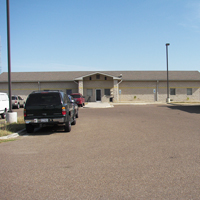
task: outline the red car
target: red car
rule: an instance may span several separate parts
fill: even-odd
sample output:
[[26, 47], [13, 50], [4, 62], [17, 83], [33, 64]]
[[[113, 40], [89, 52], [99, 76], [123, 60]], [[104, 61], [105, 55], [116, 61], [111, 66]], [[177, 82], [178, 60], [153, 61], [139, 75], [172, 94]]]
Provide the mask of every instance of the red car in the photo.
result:
[[79, 106], [83, 107], [85, 104], [85, 100], [84, 96], [81, 95], [83, 94], [77, 93], [73, 93], [69, 95], [72, 96], [78, 105]]

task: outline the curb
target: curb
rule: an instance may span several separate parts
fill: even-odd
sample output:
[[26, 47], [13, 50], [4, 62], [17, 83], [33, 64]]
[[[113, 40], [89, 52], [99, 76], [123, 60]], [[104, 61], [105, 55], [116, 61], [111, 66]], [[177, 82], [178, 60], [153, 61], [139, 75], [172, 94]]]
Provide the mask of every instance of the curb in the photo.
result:
[[[26, 130], [24, 129], [20, 130], [19, 132], [15, 133], [5, 136], [0, 137], [0, 140], [3, 140], [15, 138], [21, 135], [19, 135], [19, 134], [24, 132]], [[24, 134], [20, 134], [22, 135]]]

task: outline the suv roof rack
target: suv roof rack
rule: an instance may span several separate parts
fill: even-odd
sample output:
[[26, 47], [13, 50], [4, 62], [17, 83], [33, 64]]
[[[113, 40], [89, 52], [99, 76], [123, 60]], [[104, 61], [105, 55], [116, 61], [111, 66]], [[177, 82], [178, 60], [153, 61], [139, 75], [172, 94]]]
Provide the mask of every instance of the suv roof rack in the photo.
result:
[[64, 92], [61, 90], [38, 90], [36, 91], [32, 91], [32, 93], [36, 93], [47, 92]]

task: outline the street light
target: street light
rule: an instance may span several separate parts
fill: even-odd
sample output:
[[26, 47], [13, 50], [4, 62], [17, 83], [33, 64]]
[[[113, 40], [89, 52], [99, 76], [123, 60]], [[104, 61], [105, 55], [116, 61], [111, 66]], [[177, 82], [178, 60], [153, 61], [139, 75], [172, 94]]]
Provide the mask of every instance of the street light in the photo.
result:
[[166, 43], [166, 55], [167, 69], [167, 103], [171, 102], [170, 101], [169, 94], [169, 80], [168, 67], [168, 47], [170, 44], [171, 43]]
[[6, 120], [8, 123], [12, 123], [17, 122], [17, 112], [12, 112], [12, 105], [11, 84], [11, 63], [10, 46], [10, 19], [9, 4], [9, 0], [7, 0], [6, 2], [7, 8], [7, 38], [8, 54], [8, 80], [9, 96], [9, 110], [7, 114], [6, 112]]
[[9, 4], [9, 0], [5, 1], [7, 2], [7, 43], [8, 49], [7, 47], [8, 51], [8, 81], [9, 97], [9, 112], [12, 112], [12, 106], [11, 91], [11, 63], [10, 48], [10, 19]]

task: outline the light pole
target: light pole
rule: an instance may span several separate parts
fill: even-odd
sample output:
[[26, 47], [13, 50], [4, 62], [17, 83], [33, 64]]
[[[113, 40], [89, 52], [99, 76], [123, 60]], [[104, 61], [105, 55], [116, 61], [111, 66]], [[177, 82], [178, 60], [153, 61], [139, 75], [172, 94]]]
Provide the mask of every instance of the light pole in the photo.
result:
[[9, 0], [7, 0], [7, 44], [8, 48], [7, 46], [8, 50], [8, 81], [9, 97], [9, 112], [12, 112], [12, 106], [11, 91], [11, 62], [10, 47], [10, 20], [9, 5]]
[[12, 112], [12, 103], [11, 86], [11, 61], [10, 44], [10, 17], [9, 0], [5, 1], [7, 2], [7, 31], [7, 38], [8, 54], [8, 81], [9, 97], [9, 110], [7, 114], [6, 112], [6, 120], [8, 123], [12, 123], [17, 122], [17, 112]]
[[166, 56], [167, 70], [167, 103], [170, 103], [169, 92], [169, 79], [168, 66], [168, 47], [170, 44], [171, 43], [166, 43]]

